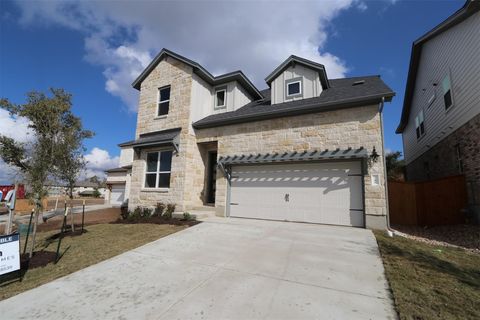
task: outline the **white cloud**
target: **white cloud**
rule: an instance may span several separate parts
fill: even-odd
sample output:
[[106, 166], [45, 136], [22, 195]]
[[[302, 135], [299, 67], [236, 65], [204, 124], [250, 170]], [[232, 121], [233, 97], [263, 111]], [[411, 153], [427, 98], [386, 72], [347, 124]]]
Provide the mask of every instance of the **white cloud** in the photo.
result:
[[[9, 112], [3, 109], [0, 109], [0, 135], [7, 136], [16, 140], [17, 141], [27, 143], [32, 139], [33, 135], [32, 131], [28, 126], [29, 122], [26, 118], [20, 117], [14, 117], [10, 116]], [[2, 160], [0, 158], [0, 184], [9, 184], [13, 183], [15, 179], [20, 178], [20, 175], [17, 169], [7, 164]]]
[[0, 159], [0, 185], [8, 185], [13, 184], [16, 179], [16, 178], [20, 178], [18, 171], [13, 167], [6, 164], [4, 161]]
[[367, 10], [368, 8], [367, 4], [363, 1], [359, 1], [357, 4], [357, 8], [361, 11], [362, 11], [362, 12]]
[[90, 151], [91, 152], [84, 156], [85, 160], [87, 161], [86, 168], [84, 173], [84, 177], [91, 177], [95, 175], [101, 178], [105, 177], [104, 170], [118, 167], [119, 161], [119, 157], [117, 156], [111, 157], [108, 151], [95, 147]]
[[28, 119], [21, 117], [16, 117], [10, 116], [9, 112], [3, 109], [0, 109], [0, 135], [7, 136], [16, 140], [20, 142], [28, 142], [31, 138], [33, 134], [31, 129], [27, 127], [29, 123]]
[[85, 36], [86, 61], [103, 66], [106, 80], [105, 89], [110, 93], [121, 98], [131, 111], [135, 111], [138, 103], [137, 93], [130, 84], [163, 46], [199, 62], [214, 74], [242, 69], [261, 90], [266, 86], [263, 79], [280, 63], [292, 53], [325, 64], [329, 77], [343, 77], [348, 69], [346, 62], [334, 53], [326, 52], [324, 47], [328, 37], [327, 29], [332, 20], [342, 11], [352, 7], [364, 11], [367, 5], [359, 0], [340, 0], [335, 1], [145, 1], [139, 2], [95, 1], [65, 2], [54, 1], [30, 2], [17, 1], [22, 13], [20, 23], [40, 25], [57, 24], [82, 32]]

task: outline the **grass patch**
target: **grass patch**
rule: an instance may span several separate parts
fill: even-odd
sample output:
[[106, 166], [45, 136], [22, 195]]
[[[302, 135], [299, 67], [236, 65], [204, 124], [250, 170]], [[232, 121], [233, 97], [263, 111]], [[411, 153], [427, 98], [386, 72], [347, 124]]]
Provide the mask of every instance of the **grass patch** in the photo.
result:
[[386, 274], [392, 290], [397, 311], [401, 319], [480, 319], [480, 310], [478, 304], [480, 300], [480, 255], [460, 249], [432, 245], [401, 237], [390, 238], [383, 232], [375, 232], [385, 268]]
[[[97, 263], [165, 236], [186, 228], [183, 226], [146, 224], [99, 224], [87, 226], [88, 232], [80, 236], [63, 238], [61, 245], [61, 253], [68, 248], [64, 255], [56, 265], [52, 263], [44, 267], [28, 270], [25, 274], [22, 282], [14, 282], [3, 285], [0, 276], [0, 300], [8, 298], [84, 268]], [[48, 241], [47, 239], [59, 230], [47, 232], [40, 232], [36, 235], [38, 240], [35, 251], [43, 250], [56, 252], [57, 241]], [[20, 247], [23, 251], [23, 240]]]

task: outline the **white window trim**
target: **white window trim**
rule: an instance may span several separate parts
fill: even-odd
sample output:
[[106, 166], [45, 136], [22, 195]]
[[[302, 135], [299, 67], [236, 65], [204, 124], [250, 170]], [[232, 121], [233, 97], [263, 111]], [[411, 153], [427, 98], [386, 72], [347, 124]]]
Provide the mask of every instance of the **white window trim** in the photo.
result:
[[[287, 95], [285, 96], [289, 97], [302, 95], [302, 81], [300, 80], [296, 80], [298, 81], [295, 81], [287, 83], [286, 88], [287, 86]], [[289, 86], [296, 83], [300, 84], [299, 85], [299, 91], [298, 93], [290, 94], [289, 91]]]
[[[452, 109], [454, 108], [455, 104], [454, 98], [452, 80], [451, 73], [450, 71], [443, 77], [442, 82], [442, 100], [445, 113], [447, 113]], [[450, 94], [451, 104], [447, 109], [444, 102], [444, 97], [446, 93], [443, 86], [443, 83], [448, 76], [449, 84], [449, 88]]]
[[[418, 112], [415, 118], [415, 135], [418, 141], [419, 140], [426, 134], [425, 125], [425, 115], [424, 110], [422, 110]], [[423, 122], [423, 132], [424, 133], [420, 132], [420, 136], [417, 137], [416, 133], [417, 129], [420, 129], [421, 131], [421, 125]], [[420, 114], [422, 114], [422, 121], [420, 121]], [[417, 122], [418, 120], [418, 124], [417, 126]]]
[[[161, 155], [162, 152], [170, 152], [173, 150], [165, 149], [164, 150], [154, 151], [149, 151], [145, 152], [144, 171], [142, 185], [142, 191], [169, 191], [170, 188], [161, 187], [158, 187], [159, 179], [159, 175], [162, 173], [169, 173], [171, 176], [171, 170], [169, 171], [160, 171]], [[148, 155], [148, 154], [152, 153], [158, 153], [157, 167], [155, 172], [149, 171], [147, 171], [148, 167], [147, 163]], [[156, 182], [155, 187], [147, 187], [145, 186], [146, 178], [147, 174], [156, 174]], [[173, 153], [172, 155], [172, 162], [173, 160]]]
[[[218, 109], [226, 107], [227, 101], [227, 89], [225, 88], [220, 88], [222, 89], [217, 89], [215, 90], [214, 107], [216, 109]], [[222, 91], [224, 92], [224, 98], [223, 105], [219, 105], [217, 104], [218, 100], [217, 94]]]
[[428, 107], [430, 107], [436, 99], [436, 93], [435, 90], [429, 99], [428, 102]]
[[159, 115], [160, 105], [161, 103], [170, 102], [170, 99], [160, 101], [161, 97], [160, 91], [168, 88], [170, 89], [170, 95], [171, 93], [171, 87], [169, 84], [168, 86], [160, 87], [158, 88], [157, 93], [157, 106], [156, 119], [159, 119], [167, 117], [168, 113], [163, 115]]

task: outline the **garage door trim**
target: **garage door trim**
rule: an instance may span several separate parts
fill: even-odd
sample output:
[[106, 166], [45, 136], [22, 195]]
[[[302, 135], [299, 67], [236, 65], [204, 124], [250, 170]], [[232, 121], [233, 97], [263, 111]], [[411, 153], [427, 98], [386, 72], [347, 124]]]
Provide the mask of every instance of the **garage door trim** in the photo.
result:
[[[256, 163], [243, 163], [236, 165], [228, 165], [228, 170], [230, 174], [233, 167], [244, 166], [281, 165], [285, 165], [325, 163], [346, 162], [360, 162], [360, 174], [347, 174], [347, 176], [356, 176], [360, 177], [361, 201], [363, 209], [355, 208], [350, 208], [349, 211], [360, 211], [363, 213], [362, 218], [362, 224], [355, 227], [366, 228], [365, 196], [365, 185], [366, 159], [362, 157], [360, 158], [338, 159], [323, 160], [301, 161], [286, 161], [278, 162]], [[232, 186], [231, 179], [232, 177], [229, 173], [226, 178], [227, 182], [226, 205], [226, 217], [231, 217], [231, 205], [232, 207], [231, 198]], [[293, 222], [304, 222], [304, 221], [287, 220]], [[328, 224], [326, 223], [317, 223], [320, 224]], [[305, 222], [307, 223], [315, 223], [313, 222]], [[262, 219], [260, 218], [253, 218], [256, 219]]]

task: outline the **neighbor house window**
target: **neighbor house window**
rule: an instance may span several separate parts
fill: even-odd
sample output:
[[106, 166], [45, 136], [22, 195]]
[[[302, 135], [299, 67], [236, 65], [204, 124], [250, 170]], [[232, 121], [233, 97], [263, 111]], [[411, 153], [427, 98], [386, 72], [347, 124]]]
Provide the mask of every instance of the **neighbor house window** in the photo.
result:
[[419, 112], [415, 119], [416, 132], [417, 140], [425, 134], [424, 119], [424, 115], [423, 110]]
[[298, 96], [302, 94], [302, 85], [301, 80], [291, 80], [286, 83], [287, 93], [287, 97]]
[[445, 109], [448, 110], [453, 104], [451, 89], [451, 85], [450, 76], [447, 75], [443, 80], [442, 82], [443, 92], [444, 101]]
[[158, 114], [156, 115], [160, 116], [167, 115], [169, 111], [170, 91], [170, 86], [166, 87], [164, 87], [159, 89], [158, 98], [159, 98], [158, 103]]
[[147, 153], [146, 165], [145, 184], [145, 188], [169, 188], [170, 184], [171, 167], [172, 155], [172, 151], [161, 151], [159, 152], [151, 152]]
[[216, 90], [215, 97], [215, 107], [217, 108], [221, 108], [226, 106], [226, 88], [222, 88], [224, 89], [220, 89]]

